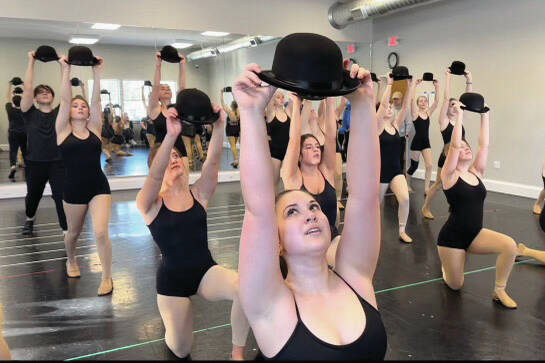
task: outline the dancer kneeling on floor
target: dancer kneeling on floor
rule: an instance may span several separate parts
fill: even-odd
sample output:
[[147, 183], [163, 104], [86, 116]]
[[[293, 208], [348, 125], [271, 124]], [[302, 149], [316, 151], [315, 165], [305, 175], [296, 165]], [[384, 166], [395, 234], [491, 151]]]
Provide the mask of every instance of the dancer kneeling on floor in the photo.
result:
[[[380, 249], [379, 172], [379, 150], [376, 126], [373, 86], [369, 72], [353, 64], [349, 77], [361, 80], [361, 86], [346, 97], [352, 102], [352, 135], [348, 154], [347, 175], [351, 188], [346, 207], [345, 226], [337, 249], [334, 270], [328, 269], [326, 253], [331, 243], [330, 223], [314, 197], [305, 190], [286, 191], [275, 198], [273, 171], [269, 163], [270, 158], [265, 127], [262, 122], [263, 109], [275, 92], [275, 87], [260, 87], [261, 82], [256, 73], [262, 72], [258, 65], [249, 65], [233, 86], [234, 95], [241, 110], [241, 187], [246, 208], [241, 236], [239, 264], [241, 301], [247, 315], [262, 356], [278, 359], [361, 359], [382, 360], [386, 350], [386, 333], [378, 310], [372, 281]], [[284, 255], [288, 266], [288, 277], [283, 280], [278, 262], [279, 253]]]
[[409, 107], [409, 103], [414, 91], [415, 83], [407, 79], [409, 93], [405, 97], [400, 111], [395, 116], [390, 98], [393, 83], [393, 79], [387, 74], [388, 82], [381, 101], [377, 114], [378, 129], [380, 145], [381, 162], [380, 185], [380, 199], [382, 203], [384, 196], [389, 186], [395, 195], [398, 202], [399, 236], [400, 241], [410, 244], [413, 240], [406, 234], [405, 229], [409, 213], [409, 194], [407, 182], [403, 173], [400, 156], [403, 146], [403, 140], [399, 135], [399, 128], [403, 123], [406, 117]]
[[[187, 357], [191, 351], [193, 319], [191, 297], [196, 294], [210, 301], [232, 300], [231, 320], [233, 345], [232, 358], [243, 359], [243, 350], [249, 330], [249, 326], [238, 299], [238, 276], [236, 272], [217, 265], [208, 248], [206, 210], [217, 185], [225, 122], [225, 113], [221, 112], [220, 118], [214, 125], [208, 156], [203, 166], [201, 176], [190, 188], [188, 167], [182, 160], [182, 153], [174, 146], [181, 132], [181, 124], [176, 109], [169, 107], [166, 119], [167, 133], [161, 144], [157, 144], [150, 152], [148, 162], [150, 170], [143, 187], [138, 194], [136, 200], [137, 206], [162, 254], [162, 261], [157, 273], [157, 303], [165, 328], [165, 341], [169, 349], [178, 357]], [[214, 105], [214, 112], [219, 112], [219, 107]]]
[[80, 272], [76, 256], [76, 243], [82, 229], [87, 211], [91, 213], [92, 223], [102, 270], [102, 279], [97, 295], [105, 295], [112, 292], [113, 284], [111, 276], [112, 260], [112, 246], [108, 234], [108, 227], [111, 205], [111, 196], [109, 184], [100, 166], [102, 120], [101, 115], [100, 92], [100, 75], [104, 62], [99, 56], [99, 63], [93, 67], [93, 74], [94, 80], [91, 107], [82, 96], [72, 97], [70, 78], [71, 67], [64, 56], [59, 59], [62, 70], [61, 95], [60, 107], [56, 121], [57, 144], [60, 148], [65, 168], [65, 173], [63, 197], [63, 204], [67, 219], [68, 231], [64, 239], [67, 256], [66, 268], [68, 277], [80, 277]]
[[489, 137], [489, 113], [487, 107], [482, 111], [479, 141], [479, 145], [474, 162], [472, 151], [467, 142], [462, 139], [462, 120], [466, 111], [462, 112], [459, 101], [456, 105], [457, 118], [452, 135], [450, 146], [441, 174], [444, 192], [450, 207], [450, 216], [440, 231], [438, 239], [438, 251], [441, 261], [444, 281], [451, 288], [456, 290], [462, 288], [464, 281], [464, 268], [467, 253], [480, 254], [497, 254], [495, 287], [493, 294], [493, 300], [501, 302], [506, 308], [516, 308], [517, 304], [506, 293], [505, 288], [517, 254], [517, 247], [514, 240], [508, 236], [482, 227], [484, 202], [486, 195], [486, 189], [481, 180], [483, 176], [487, 162]]

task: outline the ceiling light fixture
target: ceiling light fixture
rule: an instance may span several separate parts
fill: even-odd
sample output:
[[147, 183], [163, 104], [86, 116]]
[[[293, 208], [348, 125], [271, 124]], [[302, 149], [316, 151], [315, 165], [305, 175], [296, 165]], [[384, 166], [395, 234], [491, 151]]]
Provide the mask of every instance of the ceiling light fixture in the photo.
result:
[[116, 30], [120, 28], [122, 26], [118, 24], [100, 23], [96, 23], [90, 28], [94, 29], [105, 30]]
[[70, 39], [69, 38], [69, 43], [76, 44], [94, 44], [99, 41], [99, 38], [95, 36], [81, 35], [72, 35]]
[[171, 44], [174, 48], [180, 49], [184, 49], [189, 47], [193, 45], [192, 43], [183, 42], [183, 41], [176, 40], [175, 42]]
[[201, 35], [215, 37], [220, 37], [229, 35], [231, 33], [225, 32], [208, 31], [204, 31], [206, 32], [201, 33]]

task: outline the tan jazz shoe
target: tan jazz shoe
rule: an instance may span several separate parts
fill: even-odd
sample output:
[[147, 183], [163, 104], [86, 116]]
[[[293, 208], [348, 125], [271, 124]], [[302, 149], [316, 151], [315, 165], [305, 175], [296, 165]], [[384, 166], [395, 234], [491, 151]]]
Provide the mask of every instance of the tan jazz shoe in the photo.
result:
[[66, 273], [69, 278], [79, 278], [80, 276], [80, 270], [78, 265], [77, 264], [73, 265], [66, 261]]
[[405, 243], [411, 243], [413, 242], [412, 238], [409, 237], [405, 232], [401, 232], [399, 235], [399, 240]]
[[108, 294], [112, 293], [113, 289], [113, 281], [111, 278], [106, 280], [101, 280], [101, 283], [98, 290], [98, 296], [108, 295]]
[[516, 309], [517, 305], [515, 301], [511, 298], [509, 296], [505, 291], [505, 288], [495, 288], [493, 295], [493, 300], [500, 303], [505, 307], [511, 309]]
[[423, 217], [427, 219], [433, 220], [434, 218], [434, 217], [430, 210], [426, 208], [423, 207], [421, 210]]

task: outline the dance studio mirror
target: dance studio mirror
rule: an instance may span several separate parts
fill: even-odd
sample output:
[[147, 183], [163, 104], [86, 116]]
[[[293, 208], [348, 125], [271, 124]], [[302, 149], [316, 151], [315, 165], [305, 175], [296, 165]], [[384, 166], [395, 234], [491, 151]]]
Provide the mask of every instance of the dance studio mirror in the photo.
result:
[[[68, 55], [68, 50], [72, 45], [68, 41], [73, 34], [85, 34], [86, 38], [98, 37], [98, 42], [87, 46], [92, 50], [93, 55], [103, 57], [105, 62], [101, 84], [101, 102], [103, 110], [109, 111], [109, 103], [113, 105], [112, 123], [124, 124], [117, 128], [120, 134], [111, 148], [105, 148], [112, 157], [103, 152], [101, 156], [101, 166], [108, 178], [144, 176], [148, 173], [147, 158], [154, 136], [147, 131], [146, 109], [152, 89], [145, 81], [153, 81], [155, 69], [155, 53], [167, 45], [174, 45], [186, 59], [186, 88], [197, 88], [208, 94], [212, 102], [222, 106], [222, 96], [226, 107], [232, 107], [232, 93], [221, 91], [230, 85], [247, 57], [247, 48], [251, 48], [252, 58], [262, 52], [264, 56], [262, 64], [270, 66], [277, 38], [270, 36], [224, 33], [205, 35], [198, 31], [191, 31], [123, 26], [116, 30], [99, 30], [91, 28], [93, 23], [0, 18], [0, 45], [3, 50], [0, 60], [0, 76], [5, 81], [0, 93], [6, 101], [9, 82], [14, 76], [24, 79], [28, 58], [27, 53], [35, 50], [42, 45], [50, 45], [60, 54]], [[211, 135], [211, 126], [193, 128], [189, 125], [186, 129], [189, 135], [183, 137], [190, 161], [191, 172], [199, 172], [206, 157], [207, 145]], [[24, 168], [18, 167], [14, 178], [8, 178], [10, 167], [7, 115], [4, 111], [0, 117], [0, 183], [24, 183]], [[58, 62], [36, 62], [34, 69], [34, 85], [49, 84], [57, 93], [52, 105], [58, 104], [60, 76]], [[179, 65], [163, 61], [161, 67], [161, 83], [168, 84], [172, 92], [171, 102], [175, 103], [178, 87]], [[238, 137], [235, 142], [236, 153], [225, 136], [220, 167], [220, 171], [238, 171], [237, 159], [239, 146]], [[93, 85], [91, 67], [72, 66], [71, 77], [81, 79], [87, 98]], [[82, 94], [82, 85], [72, 87], [73, 95]]]

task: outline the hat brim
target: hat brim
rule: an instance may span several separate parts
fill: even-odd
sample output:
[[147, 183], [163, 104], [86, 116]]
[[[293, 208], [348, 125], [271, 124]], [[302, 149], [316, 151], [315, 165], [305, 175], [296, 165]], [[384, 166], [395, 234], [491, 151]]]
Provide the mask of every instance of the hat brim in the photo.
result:
[[188, 122], [192, 124], [199, 125], [211, 124], [215, 122], [219, 119], [220, 115], [220, 112], [216, 112], [218, 113], [213, 113], [209, 116], [203, 119], [196, 119], [192, 117], [188, 116], [181, 115], [180, 118], [182, 120]]
[[180, 62], [182, 59], [178, 57], [178, 59], [166, 57], [167, 58], [161, 58], [163, 61], [171, 63], [180, 63]]
[[404, 76], [395, 76], [391, 75], [391, 76], [393, 80], [393, 81], [404, 80], [411, 79], [413, 78], [412, 75]]
[[487, 108], [486, 105], [483, 109], [479, 110], [470, 108], [466, 106], [460, 106], [461, 109], [464, 110], [477, 113], [485, 113], [489, 111], [490, 110], [488, 106]]
[[329, 97], [346, 95], [353, 92], [360, 86], [361, 82], [357, 79], [351, 78], [348, 71], [343, 71], [343, 76], [342, 87], [339, 89], [332, 90], [316, 89], [312, 89], [304, 88], [293, 82], [282, 80], [277, 77], [270, 69], [257, 74], [261, 80], [273, 86], [297, 93], [301, 98], [312, 100], [320, 100]]
[[451, 74], [456, 75], [465, 75], [465, 71], [466, 70], [462, 71], [462, 73], [456, 71], [456, 72], [452, 70], [450, 66], [449, 67], [450, 72], [451, 70]]
[[45, 63], [53, 61], [58, 61], [59, 59], [58, 55], [55, 59], [55, 57], [34, 57], [38, 60]]
[[99, 62], [99, 60], [95, 57], [94, 57], [90, 60], [81, 61], [79, 60], [69, 60], [67, 63], [71, 65], [78, 66], [94, 66], [98, 64]]

